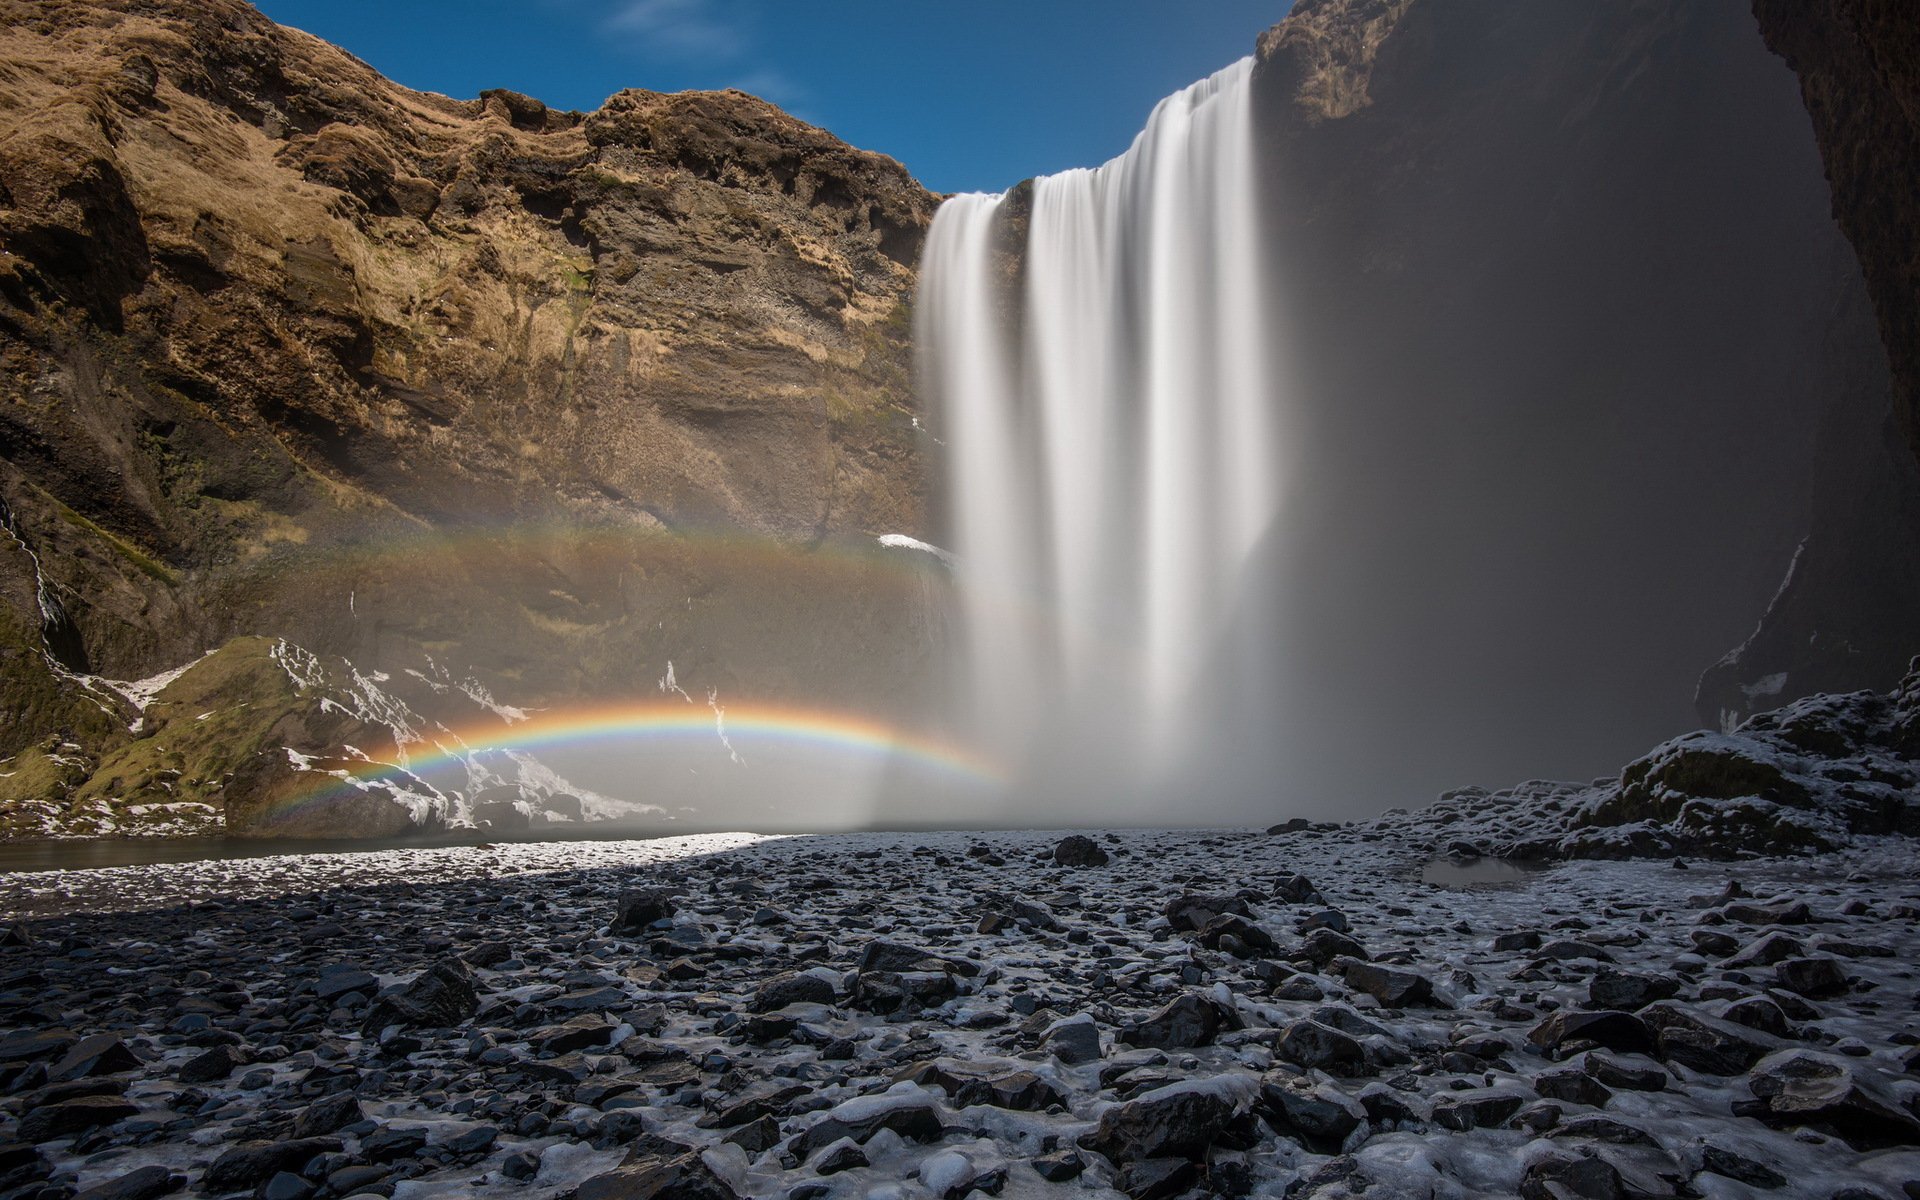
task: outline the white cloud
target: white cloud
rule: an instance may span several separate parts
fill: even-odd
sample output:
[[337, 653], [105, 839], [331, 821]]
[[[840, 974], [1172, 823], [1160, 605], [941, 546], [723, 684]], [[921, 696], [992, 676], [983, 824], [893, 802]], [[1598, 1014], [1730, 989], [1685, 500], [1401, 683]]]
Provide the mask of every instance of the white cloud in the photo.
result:
[[726, 59], [738, 56], [745, 49], [743, 34], [717, 13], [712, 0], [623, 0], [604, 24], [606, 31], [613, 34], [628, 35], [644, 42], [647, 49], [712, 59]]

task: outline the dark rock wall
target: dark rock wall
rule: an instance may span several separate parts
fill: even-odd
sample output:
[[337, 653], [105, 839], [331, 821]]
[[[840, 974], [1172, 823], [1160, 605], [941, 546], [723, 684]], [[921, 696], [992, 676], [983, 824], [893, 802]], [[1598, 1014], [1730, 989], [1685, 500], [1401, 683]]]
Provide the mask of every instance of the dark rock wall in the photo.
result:
[[[1859, 644], [1875, 620], [1914, 629], [1894, 598], [1868, 614], [1852, 602], [1862, 585], [1889, 579], [1873, 535], [1846, 526], [1845, 511], [1909, 504], [1913, 480], [1883, 449], [1884, 364], [1859, 349], [1872, 335], [1863, 282], [1828, 214], [1826, 187], [1793, 82], [1737, 4], [1310, 0], [1262, 40], [1257, 81], [1278, 270], [1290, 309], [1277, 344], [1298, 396], [1287, 414], [1293, 490], [1276, 556], [1289, 668], [1301, 681], [1281, 761], [1290, 800], [1329, 813], [1424, 799], [1451, 782], [1609, 773], [1650, 743], [1692, 727], [1697, 676], [1753, 632], [1817, 510], [1831, 539], [1801, 558], [1809, 612], [1781, 609], [1779, 618], [1844, 624], [1833, 640]], [[1782, 699], [1831, 686], [1889, 686], [1912, 648], [1878, 657], [1863, 666], [1850, 652], [1776, 667], [1755, 654], [1733, 688], [1787, 669]]]

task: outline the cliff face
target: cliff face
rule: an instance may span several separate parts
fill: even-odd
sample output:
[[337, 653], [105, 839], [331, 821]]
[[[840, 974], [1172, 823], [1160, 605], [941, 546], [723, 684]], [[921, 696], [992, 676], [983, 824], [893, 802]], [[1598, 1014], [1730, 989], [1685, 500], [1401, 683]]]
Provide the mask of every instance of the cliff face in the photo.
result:
[[1920, 454], [1920, 9], [1905, 0], [1754, 0], [1753, 10], [1768, 44], [1797, 73], [1832, 188], [1834, 214], [1856, 249], [1867, 279], [1893, 374], [1895, 410], [1908, 443]]
[[[1379, 724], [1394, 732], [1399, 800], [1418, 802], [1448, 782], [1609, 771], [1649, 742], [1815, 691], [1890, 686], [1920, 641], [1920, 581], [1909, 545], [1891, 532], [1920, 489], [1884, 434], [1886, 378], [1860, 273], [1836, 227], [1794, 82], [1737, 7], [1668, 1], [1598, 6], [1573, 0], [1304, 0], [1260, 42], [1257, 86], [1275, 261], [1291, 314], [1278, 343], [1301, 402], [1284, 420], [1296, 454], [1285, 556], [1273, 565], [1287, 601], [1281, 619], [1306, 686], [1298, 759], [1324, 765], [1300, 783], [1305, 794], [1340, 795], [1341, 764], [1369, 759]], [[1688, 702], [1701, 671], [1745, 639], [1746, 647], [1701, 681], [1698, 713]], [[1768, 609], [1803, 540], [1795, 584]]]
[[[766, 695], [906, 700], [904, 680], [927, 641], [923, 586], [861, 548], [878, 532], [920, 532], [926, 493], [905, 343], [914, 260], [936, 202], [895, 161], [856, 150], [746, 94], [618, 93], [594, 113], [559, 112], [507, 91], [465, 102], [403, 89], [338, 49], [273, 23], [237, 0], [0, 0], [0, 507], [8, 537], [0, 537], [0, 755], [57, 738], [124, 740], [123, 713], [103, 711], [70, 676], [141, 679], [246, 634], [266, 634], [397, 670], [436, 660], [532, 702], [633, 690], [674, 658], [689, 682]], [[800, 627], [769, 629], [769, 603]]]

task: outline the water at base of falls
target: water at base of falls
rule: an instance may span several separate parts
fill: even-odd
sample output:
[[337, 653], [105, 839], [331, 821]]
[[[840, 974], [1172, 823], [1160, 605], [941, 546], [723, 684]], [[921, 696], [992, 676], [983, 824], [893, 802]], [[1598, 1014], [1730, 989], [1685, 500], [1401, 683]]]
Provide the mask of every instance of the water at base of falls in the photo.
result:
[[964, 711], [975, 738], [1050, 802], [1081, 796], [1111, 816], [1192, 793], [1262, 788], [1256, 743], [1267, 706], [1262, 613], [1271, 599], [1248, 566], [1276, 516], [1279, 492], [1269, 340], [1275, 327], [1262, 269], [1249, 58], [1161, 102], [1129, 151], [1101, 167], [1045, 177], [1004, 196], [956, 195], [939, 209], [923, 259], [916, 318], [922, 384], [947, 445], [953, 541], [965, 620]]

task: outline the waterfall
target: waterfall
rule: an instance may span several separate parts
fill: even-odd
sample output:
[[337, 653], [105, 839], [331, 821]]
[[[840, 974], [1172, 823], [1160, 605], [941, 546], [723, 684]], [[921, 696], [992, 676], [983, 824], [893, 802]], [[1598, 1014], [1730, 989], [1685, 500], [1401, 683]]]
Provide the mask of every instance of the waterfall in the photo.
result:
[[1260, 700], [1247, 657], [1261, 647], [1227, 644], [1266, 600], [1248, 567], [1279, 506], [1267, 341], [1274, 326], [1262, 273], [1251, 101], [1251, 58], [1162, 101], [1128, 152], [1102, 166], [1040, 178], [1003, 196], [955, 195], [938, 210], [925, 252], [916, 315], [921, 379], [947, 447], [952, 531], [965, 625], [964, 707], [975, 737], [1051, 795], [1078, 782], [1090, 795], [1144, 794], [1174, 779], [1204, 786], [1207, 756], [1229, 753], [1216, 732], [1260, 727]]

